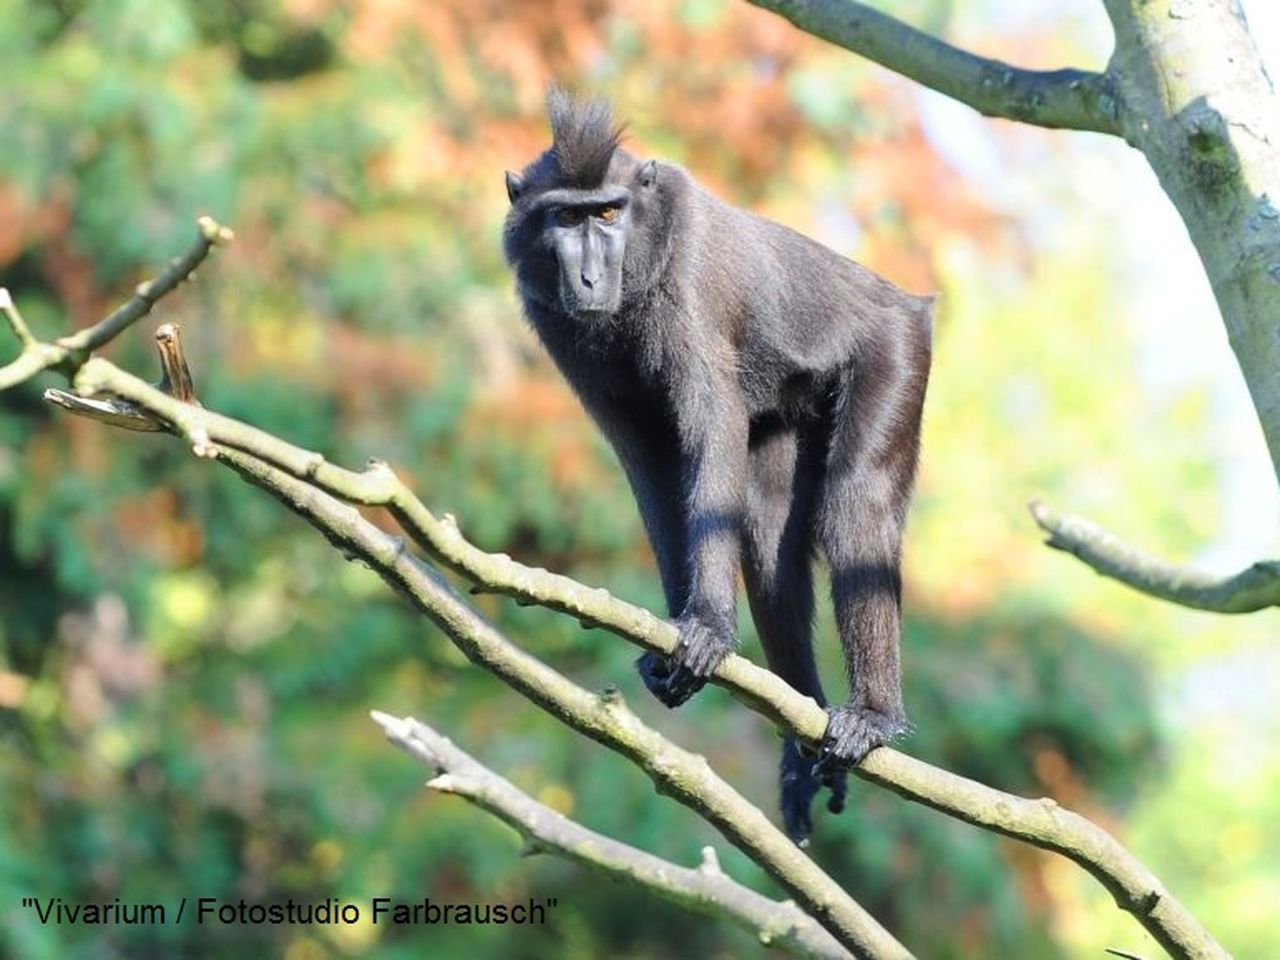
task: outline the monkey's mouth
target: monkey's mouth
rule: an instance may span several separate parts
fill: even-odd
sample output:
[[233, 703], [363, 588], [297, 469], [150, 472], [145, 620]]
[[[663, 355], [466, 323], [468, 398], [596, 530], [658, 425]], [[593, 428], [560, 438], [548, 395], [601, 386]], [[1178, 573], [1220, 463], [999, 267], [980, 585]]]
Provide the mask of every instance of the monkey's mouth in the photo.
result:
[[574, 320], [585, 324], [599, 324], [609, 322], [616, 314], [616, 309], [607, 309], [603, 307], [578, 307], [570, 314]]
[[573, 319], [584, 323], [603, 322], [615, 315], [618, 311], [621, 305], [619, 297], [596, 296], [582, 296], [578, 291], [573, 292], [579, 295], [563, 298], [566, 311]]

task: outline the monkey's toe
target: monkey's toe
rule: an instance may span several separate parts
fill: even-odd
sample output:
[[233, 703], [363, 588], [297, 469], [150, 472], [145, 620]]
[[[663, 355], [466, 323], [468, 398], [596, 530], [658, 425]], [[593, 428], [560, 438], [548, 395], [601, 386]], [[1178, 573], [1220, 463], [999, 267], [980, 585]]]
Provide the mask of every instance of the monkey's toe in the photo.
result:
[[[872, 749], [887, 744], [910, 729], [905, 717], [887, 715], [870, 708], [846, 704], [829, 710], [828, 728], [824, 736], [821, 755], [813, 767], [814, 774], [825, 778], [859, 764]], [[843, 804], [843, 790], [838, 798], [833, 792], [832, 802]]]
[[823, 772], [821, 778], [823, 786], [827, 787], [831, 794], [827, 802], [827, 809], [834, 814], [840, 814], [845, 808], [847, 792], [847, 777], [845, 769], [841, 768]]
[[814, 798], [824, 786], [832, 792], [826, 807], [833, 813], [839, 813], [844, 809], [846, 793], [846, 777], [843, 769], [836, 769], [819, 774], [815, 771], [814, 754], [789, 736], [784, 741], [780, 771], [781, 795], [780, 810], [787, 835], [800, 847], [807, 847], [813, 828], [811, 806]]
[[780, 811], [786, 833], [798, 846], [806, 847], [813, 829], [811, 810], [811, 804], [821, 785], [821, 781], [813, 772], [813, 761], [811, 757], [806, 757], [795, 740], [789, 736], [784, 741], [780, 771]]

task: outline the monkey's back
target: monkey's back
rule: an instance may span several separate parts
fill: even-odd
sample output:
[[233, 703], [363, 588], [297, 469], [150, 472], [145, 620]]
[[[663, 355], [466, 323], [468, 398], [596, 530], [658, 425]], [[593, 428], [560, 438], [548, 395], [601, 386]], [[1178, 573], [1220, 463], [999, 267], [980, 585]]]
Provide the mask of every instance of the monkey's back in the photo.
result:
[[740, 380], [758, 409], [785, 402], [784, 393], [797, 382], [815, 383], [851, 367], [872, 369], [884, 363], [906, 362], [903, 350], [911, 352], [916, 363], [929, 352], [933, 298], [910, 294], [867, 268], [792, 229], [718, 200], [682, 170], [702, 222], [698, 231], [699, 273], [707, 277], [706, 260], [714, 262], [717, 279], [697, 292], [718, 301], [708, 312], [732, 303], [737, 317], [732, 334], [737, 349]]

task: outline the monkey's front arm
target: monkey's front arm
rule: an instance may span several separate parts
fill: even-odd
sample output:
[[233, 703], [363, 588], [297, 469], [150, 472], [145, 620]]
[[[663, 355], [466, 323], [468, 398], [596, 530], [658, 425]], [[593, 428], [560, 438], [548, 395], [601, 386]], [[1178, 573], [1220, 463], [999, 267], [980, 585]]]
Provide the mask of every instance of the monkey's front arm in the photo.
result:
[[668, 707], [678, 706], [699, 690], [723, 658], [736, 649], [736, 584], [739, 570], [747, 484], [748, 419], [736, 384], [721, 384], [715, 379], [684, 370], [681, 377], [687, 388], [674, 394], [684, 512], [686, 589], [682, 592], [686, 600], [675, 621], [680, 633], [679, 643], [670, 658], [647, 653], [638, 663], [640, 673], [650, 691]]

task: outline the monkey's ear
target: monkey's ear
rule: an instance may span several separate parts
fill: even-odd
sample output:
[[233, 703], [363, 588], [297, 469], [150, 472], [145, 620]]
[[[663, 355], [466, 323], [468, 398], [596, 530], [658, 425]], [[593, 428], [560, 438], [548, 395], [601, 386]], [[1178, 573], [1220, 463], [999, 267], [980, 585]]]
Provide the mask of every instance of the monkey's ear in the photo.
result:
[[652, 186], [656, 182], [657, 172], [657, 165], [656, 161], [651, 159], [642, 164], [635, 175], [638, 183], [643, 187], [647, 188]]
[[524, 190], [525, 184], [524, 179], [517, 174], [507, 171], [505, 174], [505, 181], [507, 194], [510, 202], [514, 204]]

